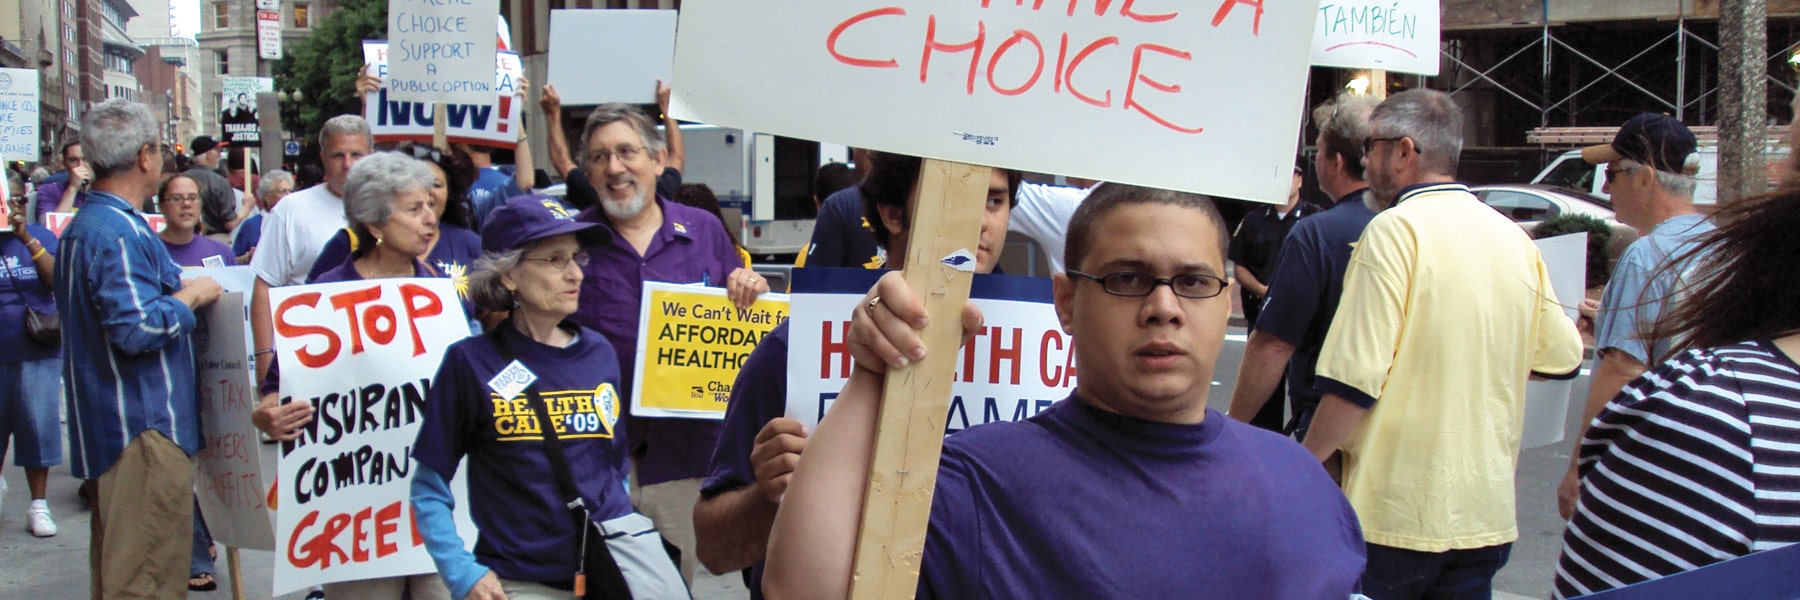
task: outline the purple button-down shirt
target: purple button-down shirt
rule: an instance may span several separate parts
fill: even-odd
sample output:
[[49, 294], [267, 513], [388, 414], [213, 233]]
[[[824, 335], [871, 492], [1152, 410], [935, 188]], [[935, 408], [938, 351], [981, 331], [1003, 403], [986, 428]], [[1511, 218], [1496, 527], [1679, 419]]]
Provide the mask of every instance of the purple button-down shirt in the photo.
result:
[[[728, 275], [743, 264], [719, 220], [706, 211], [657, 198], [663, 214], [663, 224], [642, 255], [622, 236], [617, 235], [599, 206], [581, 213], [579, 220], [597, 223], [611, 235], [587, 249], [591, 262], [585, 267], [579, 308], [572, 320], [607, 337], [619, 354], [623, 397], [630, 397], [634, 383], [643, 281], [654, 281], [683, 284], [700, 283], [721, 288]], [[636, 463], [640, 486], [705, 476], [720, 430], [720, 422], [709, 420], [634, 417], [626, 402], [627, 442]]]

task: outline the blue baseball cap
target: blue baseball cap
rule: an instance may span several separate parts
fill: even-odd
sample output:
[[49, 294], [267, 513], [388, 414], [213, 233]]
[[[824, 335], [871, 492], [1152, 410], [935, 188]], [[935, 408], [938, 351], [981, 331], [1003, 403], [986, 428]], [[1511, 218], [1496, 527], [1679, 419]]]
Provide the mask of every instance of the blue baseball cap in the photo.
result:
[[570, 210], [556, 197], [538, 194], [515, 196], [492, 210], [485, 219], [481, 232], [482, 248], [485, 252], [494, 253], [520, 249], [535, 241], [566, 234], [576, 234], [585, 247], [604, 231], [597, 224], [578, 221], [575, 217], [576, 213]]

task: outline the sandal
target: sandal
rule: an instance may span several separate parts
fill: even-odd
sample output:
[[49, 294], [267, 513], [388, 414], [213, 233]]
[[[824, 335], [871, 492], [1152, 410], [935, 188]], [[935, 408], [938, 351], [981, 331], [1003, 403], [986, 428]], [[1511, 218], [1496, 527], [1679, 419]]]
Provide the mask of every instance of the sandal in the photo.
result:
[[188, 583], [188, 589], [191, 591], [199, 591], [203, 592], [217, 590], [217, 583], [213, 575], [209, 573], [201, 573], [190, 576]]

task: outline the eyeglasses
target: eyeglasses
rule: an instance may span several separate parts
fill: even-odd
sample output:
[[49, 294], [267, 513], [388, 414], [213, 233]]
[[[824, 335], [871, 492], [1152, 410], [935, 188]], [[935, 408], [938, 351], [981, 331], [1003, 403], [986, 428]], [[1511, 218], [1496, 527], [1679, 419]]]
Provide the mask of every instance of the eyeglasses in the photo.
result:
[[648, 152], [645, 146], [620, 146], [611, 151], [601, 150], [590, 154], [589, 159], [592, 164], [609, 164], [615, 156], [623, 163], [632, 163]]
[[1617, 168], [1609, 168], [1605, 170], [1606, 181], [1610, 183], [1616, 180], [1621, 174], [1628, 173], [1633, 170], [1632, 168], [1619, 167]]
[[570, 255], [558, 255], [547, 257], [521, 257], [521, 261], [527, 261], [542, 262], [559, 271], [566, 269], [568, 265], [572, 262], [579, 267], [586, 267], [590, 262], [590, 257], [588, 253], [583, 252]]
[[175, 204], [191, 204], [200, 202], [200, 196], [197, 194], [190, 194], [188, 195], [170, 195], [160, 199], [161, 202]]
[[1071, 270], [1067, 274], [1075, 275], [1101, 283], [1104, 291], [1113, 295], [1127, 297], [1141, 297], [1151, 295], [1157, 286], [1168, 285], [1174, 294], [1180, 297], [1194, 299], [1210, 298], [1220, 294], [1230, 285], [1225, 279], [1210, 275], [1194, 273], [1179, 274], [1169, 278], [1156, 278], [1144, 273], [1129, 271], [1114, 272], [1103, 276], [1096, 276]]
[[1364, 141], [1362, 147], [1363, 153], [1366, 155], [1370, 153], [1376, 144], [1383, 142], [1392, 142], [1406, 139], [1406, 136], [1396, 136], [1398, 137], [1378, 138], [1369, 138]]

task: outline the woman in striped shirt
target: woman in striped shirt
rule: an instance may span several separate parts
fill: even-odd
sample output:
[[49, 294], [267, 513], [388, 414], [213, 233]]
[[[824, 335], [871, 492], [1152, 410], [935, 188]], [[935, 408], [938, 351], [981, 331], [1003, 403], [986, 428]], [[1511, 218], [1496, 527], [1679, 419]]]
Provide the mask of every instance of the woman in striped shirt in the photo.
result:
[[1706, 257], [1700, 281], [1685, 291], [1687, 298], [1657, 326], [1656, 337], [1678, 340], [1671, 357], [1627, 386], [1594, 420], [1580, 446], [1581, 497], [1564, 535], [1554, 588], [1556, 598], [1572, 597], [1650, 580], [1800, 541], [1800, 364], [1800, 304], [1791, 283], [1794, 265], [1800, 264], [1800, 247], [1791, 236], [1800, 225], [1800, 190], [1730, 205], [1715, 216], [1718, 227], [1693, 252]]

